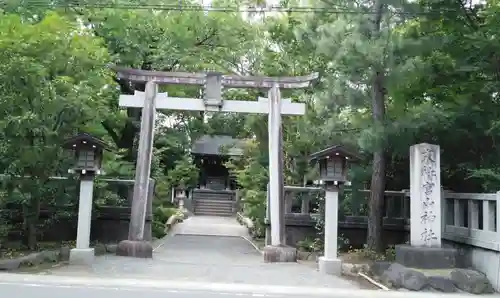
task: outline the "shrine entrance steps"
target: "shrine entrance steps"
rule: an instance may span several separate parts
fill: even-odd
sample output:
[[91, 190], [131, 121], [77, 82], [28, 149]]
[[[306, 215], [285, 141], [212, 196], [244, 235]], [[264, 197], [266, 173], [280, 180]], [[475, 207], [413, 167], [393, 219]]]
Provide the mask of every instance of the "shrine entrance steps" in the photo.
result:
[[229, 217], [234, 215], [235, 205], [235, 195], [234, 191], [222, 190], [198, 189], [194, 189], [192, 196], [193, 211], [195, 215], [216, 216], [220, 216]]

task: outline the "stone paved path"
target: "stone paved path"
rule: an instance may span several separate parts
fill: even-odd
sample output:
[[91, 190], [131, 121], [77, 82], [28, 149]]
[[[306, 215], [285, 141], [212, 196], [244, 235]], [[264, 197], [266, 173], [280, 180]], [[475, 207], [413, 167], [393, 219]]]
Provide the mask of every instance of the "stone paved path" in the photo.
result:
[[73, 266], [65, 266], [52, 269], [45, 274], [76, 276], [120, 277], [142, 279], [153, 279], [158, 280], [224, 283], [239, 283], [265, 285], [300, 286], [339, 288], [357, 288], [358, 286], [351, 282], [340, 278], [321, 274], [313, 268], [296, 263], [264, 263], [261, 253], [244, 237], [248, 236], [245, 228], [239, 225], [235, 218], [205, 217], [193, 217], [174, 227], [172, 235], [166, 237], [154, 251], [154, 258], [149, 260], [119, 257], [111, 255], [98, 257], [92, 268], [84, 268]]

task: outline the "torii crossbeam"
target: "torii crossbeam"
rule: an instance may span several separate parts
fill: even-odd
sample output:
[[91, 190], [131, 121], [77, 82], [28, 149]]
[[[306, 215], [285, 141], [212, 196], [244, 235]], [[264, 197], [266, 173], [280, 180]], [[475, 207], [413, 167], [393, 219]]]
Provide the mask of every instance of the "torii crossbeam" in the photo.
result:
[[314, 73], [306, 76], [282, 77], [252, 76], [226, 75], [215, 72], [194, 73], [186, 72], [168, 72], [140, 70], [115, 66], [111, 68], [117, 72], [118, 78], [136, 82], [147, 82], [152, 81], [158, 84], [204, 85], [207, 83], [207, 77], [220, 76], [222, 85], [226, 87], [237, 88], [264, 88], [268, 89], [277, 84], [280, 89], [294, 89], [305, 88], [309, 86], [310, 82], [318, 78], [318, 73]]

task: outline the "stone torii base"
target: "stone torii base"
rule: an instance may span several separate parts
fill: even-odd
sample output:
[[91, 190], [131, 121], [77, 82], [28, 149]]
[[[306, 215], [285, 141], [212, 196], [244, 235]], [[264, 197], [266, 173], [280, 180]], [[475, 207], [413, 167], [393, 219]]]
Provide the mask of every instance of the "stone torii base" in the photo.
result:
[[263, 252], [264, 260], [266, 263], [283, 262], [297, 262], [297, 249], [293, 247], [287, 246], [275, 246], [269, 245], [264, 247]]
[[117, 246], [116, 253], [117, 256], [129, 256], [139, 258], [152, 258], [153, 254], [153, 247], [149, 242], [145, 241], [124, 240], [119, 242]]

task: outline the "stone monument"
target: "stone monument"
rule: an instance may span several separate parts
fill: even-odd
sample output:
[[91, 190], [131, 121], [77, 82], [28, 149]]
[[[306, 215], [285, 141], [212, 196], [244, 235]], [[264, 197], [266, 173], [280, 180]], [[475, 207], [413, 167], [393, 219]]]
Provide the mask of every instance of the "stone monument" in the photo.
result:
[[440, 173], [440, 150], [439, 146], [425, 143], [421, 143], [410, 147], [410, 245], [396, 245], [396, 262], [408, 267], [427, 269], [453, 268], [456, 266], [457, 250], [452, 248], [444, 248], [441, 244], [442, 222], [441, 204], [442, 200], [442, 195]]

